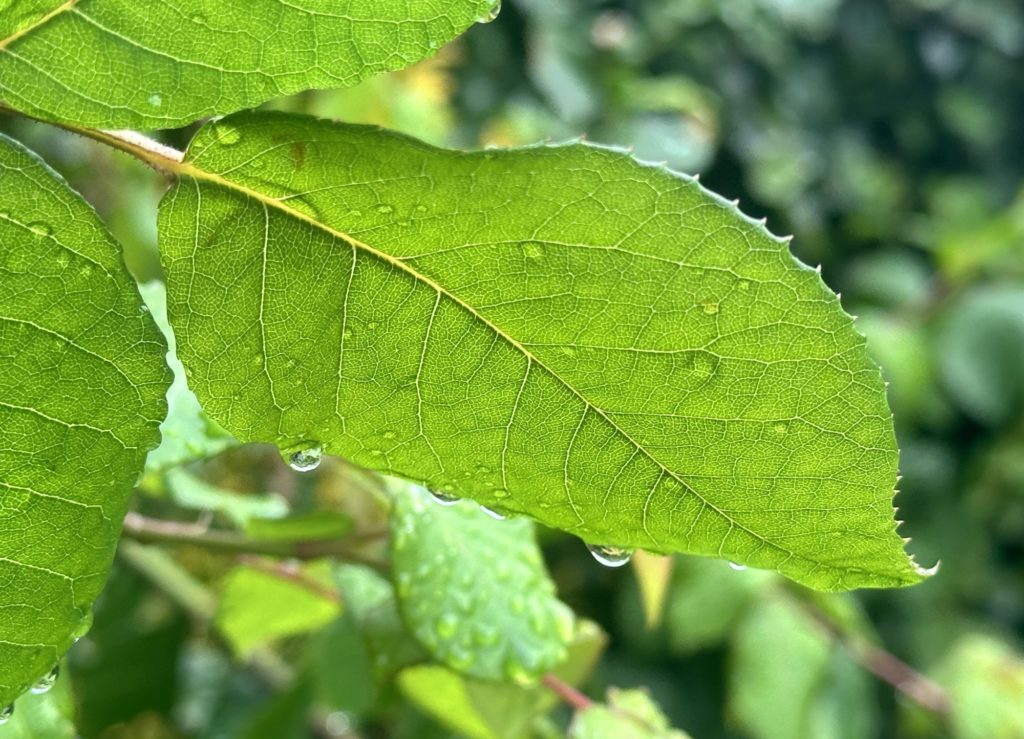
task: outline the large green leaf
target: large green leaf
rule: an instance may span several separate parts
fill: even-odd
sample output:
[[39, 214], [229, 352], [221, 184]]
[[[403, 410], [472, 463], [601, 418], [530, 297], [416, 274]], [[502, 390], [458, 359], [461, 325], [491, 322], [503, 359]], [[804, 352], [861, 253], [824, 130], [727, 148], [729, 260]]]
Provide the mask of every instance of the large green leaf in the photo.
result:
[[903, 551], [891, 511], [898, 456], [883, 383], [851, 321], [816, 272], [797, 262], [782, 241], [688, 178], [616, 151], [581, 143], [468, 153], [440, 150], [386, 131], [278, 114], [245, 113], [215, 122], [200, 131], [179, 168], [183, 177], [162, 202], [159, 224], [170, 314], [193, 388], [209, 414], [242, 440], [274, 441], [286, 451], [317, 447], [364, 465], [557, 526], [596, 544], [705, 554], [780, 572], [822, 589], [906, 585], [924, 576]]
[[34, 156], [10, 140], [0, 137], [0, 667], [0, 708], [7, 704], [53, 666], [89, 622], [90, 607], [106, 578], [129, 495], [149, 449], [156, 445], [170, 377], [163, 358], [166, 347], [120, 259], [119, 249], [88, 206]]
[[16, 0], [0, 3], [0, 96], [25, 112], [96, 127], [168, 128], [184, 125], [205, 116], [233, 112], [279, 96], [313, 88], [346, 87], [381, 72], [399, 69], [430, 55], [478, 21], [490, 20], [497, 13], [497, 0], [177, 0], [173, 2], [139, 2], [135, 0]]

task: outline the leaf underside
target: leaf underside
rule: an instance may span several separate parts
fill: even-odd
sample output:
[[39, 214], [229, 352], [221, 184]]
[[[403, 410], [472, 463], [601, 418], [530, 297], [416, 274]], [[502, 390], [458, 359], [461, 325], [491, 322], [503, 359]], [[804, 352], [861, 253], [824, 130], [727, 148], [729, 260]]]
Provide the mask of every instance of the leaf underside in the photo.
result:
[[184, 125], [205, 116], [238, 111], [276, 97], [310, 89], [347, 87], [378, 73], [400, 69], [434, 53], [477, 21], [489, 19], [495, 11], [495, 0], [185, 0], [142, 2], [131, 0], [18, 0], [0, 14], [0, 95], [21, 110], [41, 116], [97, 127], [169, 128]]
[[186, 155], [182, 178], [161, 204], [159, 227], [170, 314], [192, 387], [210, 415], [241, 440], [274, 442], [286, 450], [316, 445], [363, 465], [535, 519], [599, 544], [710, 555], [773, 570], [820, 589], [906, 585], [923, 577], [904, 552], [893, 521], [892, 499], [898, 456], [882, 380], [853, 324], [815, 271], [797, 262], [783, 242], [687, 177], [585, 143], [469, 153], [442, 150], [384, 131], [279, 114], [243, 113], [201, 129]]
[[52, 666], [88, 624], [90, 608], [106, 578], [128, 499], [147, 453], [159, 441], [158, 426], [164, 414], [169, 373], [163, 360], [166, 347], [121, 260], [119, 249], [88, 206], [62, 180], [18, 144], [0, 136], [0, 593], [0, 707], [9, 703]]

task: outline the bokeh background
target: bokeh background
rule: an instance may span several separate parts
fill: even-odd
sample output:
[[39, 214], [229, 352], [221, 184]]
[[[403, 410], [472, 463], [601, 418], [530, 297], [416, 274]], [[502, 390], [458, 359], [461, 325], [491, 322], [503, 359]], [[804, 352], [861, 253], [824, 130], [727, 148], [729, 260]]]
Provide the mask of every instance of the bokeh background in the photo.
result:
[[[646, 685], [676, 725], [698, 738], [1024, 737], [1024, 4], [1009, 0], [508, 0], [497, 22], [478, 26], [428, 62], [347, 90], [308, 93], [271, 104], [280, 109], [385, 125], [449, 147], [512, 146], [585, 134], [593, 141], [635, 147], [636, 155], [693, 174], [780, 234], [796, 234], [792, 248], [803, 261], [823, 266], [823, 276], [858, 322], [887, 378], [902, 451], [899, 517], [919, 562], [943, 561], [938, 576], [911, 589], [820, 597], [763, 572], [734, 571], [724, 562], [677, 557], [662, 608], [645, 608], [637, 574], [658, 582], [663, 563], [612, 570], [597, 566], [580, 543], [556, 532], [542, 532], [545, 555], [562, 598], [608, 633], [607, 648], [586, 690], [598, 696], [606, 685]], [[132, 549], [120, 558], [89, 635], [74, 648], [57, 692], [72, 690], [83, 737], [451, 736], [453, 731], [392, 689], [365, 696], [366, 677], [354, 660], [309, 658], [324, 651], [332, 609], [275, 641], [285, 666], [234, 659], [202, 617], [222, 610], [237, 558], [187, 546], [154, 563]], [[374, 480], [336, 461], [300, 479], [268, 448], [235, 449], [191, 470], [192, 478], [141, 485], [139, 509], [157, 514], [210, 505], [195, 479], [235, 492], [249, 506], [288, 504], [295, 510], [334, 508], [370, 526], [382, 515], [365, 492]], [[125, 246], [129, 267], [142, 282], [159, 279], [154, 210], [167, 182], [135, 162], [70, 134], [10, 119], [0, 122], [59, 169], [96, 208]], [[272, 619], [273, 599], [236, 585], [231, 592], [260, 618]], [[264, 678], [278, 668], [299, 671], [291, 688]], [[167, 142], [184, 147], [191, 130], [159, 133]], [[311, 705], [324, 714], [316, 729], [303, 719]], [[153, 583], [187, 574], [176, 586]]]

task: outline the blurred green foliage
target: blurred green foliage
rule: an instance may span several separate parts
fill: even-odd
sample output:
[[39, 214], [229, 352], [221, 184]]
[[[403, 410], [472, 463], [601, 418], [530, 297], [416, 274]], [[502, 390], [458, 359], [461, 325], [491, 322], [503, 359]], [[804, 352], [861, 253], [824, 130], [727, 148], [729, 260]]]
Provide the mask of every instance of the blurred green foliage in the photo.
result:
[[[585, 690], [596, 698], [609, 686], [645, 687], [673, 725], [698, 738], [1024, 737], [1024, 148], [1024, 4], [1005, 0], [508, 0], [501, 16], [417, 67], [342, 91], [307, 93], [271, 104], [277, 108], [387, 125], [436, 143], [466, 146], [515, 144], [586, 133], [592, 140], [636, 147], [637, 154], [692, 173], [779, 232], [797, 234], [792, 248], [841, 293], [887, 376], [902, 449], [901, 518], [920, 562], [944, 561], [938, 576], [912, 589], [823, 597], [796, 588], [768, 572], [735, 571], [723, 562], [677, 558], [658, 627], [648, 629], [638, 582], [628, 570], [601, 569], [578, 542], [547, 530], [538, 533], [559, 597], [607, 633], [607, 648]], [[183, 546], [170, 551], [181, 574], [212, 593], [224, 635], [180, 591], [177, 598], [127, 558], [121, 562], [96, 611], [95, 627], [68, 658], [82, 737], [507, 736], [522, 718], [535, 736], [563, 736], [571, 728], [565, 709], [535, 721], [555, 701], [543, 688], [496, 687], [423, 662], [423, 648], [402, 628], [393, 590], [373, 569], [345, 566], [316, 579], [330, 594], [267, 595], [232, 555]], [[266, 448], [244, 446], [189, 466], [189, 478], [152, 473], [137, 506], [148, 515], [189, 517], [195, 498], [224, 525], [281, 517], [280, 500], [295, 514], [332, 509], [354, 524], [361, 559], [380, 555], [389, 512], [371, 475], [333, 461], [313, 475], [294, 475]], [[166, 183], [140, 166], [82, 140], [32, 124], [3, 120], [85, 194], [126, 247], [128, 264], [140, 282], [158, 278], [154, 207]], [[865, 670], [856, 650], [839, 647], [837, 633], [850, 645], [877, 643], [941, 684], [953, 706], [948, 720], [923, 709]], [[605, 638], [591, 626], [590, 648], [570, 644], [569, 683], [581, 683]], [[234, 603], [255, 599], [260, 631], [233, 640]], [[182, 147], [191, 131], [163, 132], [166, 142]], [[571, 727], [576, 737], [596, 736], [583, 718]], [[283, 683], [274, 659], [283, 660], [295, 679]], [[36, 721], [29, 697], [17, 721]], [[649, 694], [612, 694], [646, 706]], [[223, 644], [224, 637], [248, 658], [235, 660]]]

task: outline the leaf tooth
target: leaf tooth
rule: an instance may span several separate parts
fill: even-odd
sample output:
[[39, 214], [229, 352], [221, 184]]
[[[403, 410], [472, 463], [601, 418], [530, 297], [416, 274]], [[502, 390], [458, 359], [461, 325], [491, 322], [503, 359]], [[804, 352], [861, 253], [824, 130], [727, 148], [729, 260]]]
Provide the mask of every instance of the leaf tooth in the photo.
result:
[[740, 205], [740, 200], [741, 199], [737, 198], [731, 201], [730, 201], [732, 206], [738, 209]]
[[816, 273], [819, 275], [823, 274], [822, 273], [822, 265], [819, 263], [815, 268]]
[[692, 175], [692, 178], [694, 182], [699, 182], [700, 180], [700, 173], [696, 173]]

